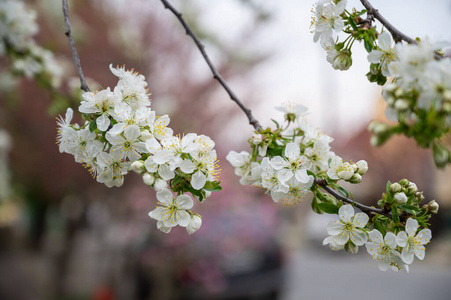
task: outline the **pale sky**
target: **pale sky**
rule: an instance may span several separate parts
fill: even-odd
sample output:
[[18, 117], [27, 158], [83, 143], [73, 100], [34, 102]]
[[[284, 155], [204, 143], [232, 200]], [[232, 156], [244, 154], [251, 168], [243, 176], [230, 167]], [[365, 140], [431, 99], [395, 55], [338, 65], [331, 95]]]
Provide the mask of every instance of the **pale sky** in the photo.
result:
[[[272, 1], [259, 1], [263, 7], [272, 12], [273, 18], [256, 34], [249, 38], [247, 43], [238, 43], [237, 51], [244, 49], [264, 50], [273, 54], [270, 59], [259, 65], [253, 73], [252, 83], [255, 84], [262, 100], [258, 107], [252, 107], [258, 120], [265, 125], [270, 125], [269, 117], [282, 117], [271, 108], [285, 101], [299, 102], [309, 107], [311, 113], [309, 121], [332, 135], [339, 133], [348, 136], [367, 124], [374, 116], [375, 103], [380, 94], [380, 87], [373, 83], [368, 82], [365, 75], [370, 68], [366, 58], [367, 54], [362, 45], [355, 43], [353, 49], [353, 66], [346, 72], [334, 70], [326, 60], [326, 54], [319, 44], [314, 43], [309, 29], [314, 1], [296, 0]], [[434, 39], [451, 41], [451, 1], [439, 0], [424, 1], [420, 0], [399, 1], [379, 0], [372, 3], [392, 24], [411, 37], [422, 37], [426, 35]], [[203, 8], [201, 24], [211, 32], [217, 34], [218, 39], [233, 44], [242, 31], [250, 25], [250, 13], [236, 1], [228, 0], [198, 0], [194, 2]], [[358, 0], [348, 1], [347, 9], [354, 7], [359, 9], [363, 8]], [[199, 56], [199, 69], [202, 70], [205, 63]], [[234, 82], [233, 86], [239, 91], [239, 83]], [[236, 128], [242, 127], [242, 118]], [[236, 136], [235, 129], [232, 134]]]

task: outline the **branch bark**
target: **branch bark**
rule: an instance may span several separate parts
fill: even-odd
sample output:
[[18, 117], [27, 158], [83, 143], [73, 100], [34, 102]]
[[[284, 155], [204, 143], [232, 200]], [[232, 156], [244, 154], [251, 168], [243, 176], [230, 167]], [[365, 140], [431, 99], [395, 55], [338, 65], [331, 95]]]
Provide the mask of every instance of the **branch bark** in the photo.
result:
[[384, 18], [379, 12], [378, 10], [374, 8], [368, 0], [360, 0], [362, 4], [366, 9], [368, 15], [371, 15], [376, 19], [381, 22], [382, 25], [386, 27], [388, 31], [392, 34], [393, 38], [396, 43], [403, 41], [404, 41], [410, 44], [417, 44], [417, 42], [413, 39], [409, 37], [401, 32]]
[[187, 35], [191, 37], [195, 43], [209, 67], [213, 75], [213, 78], [216, 79], [225, 90], [233, 101], [237, 104], [246, 115], [248, 119], [250, 124], [258, 131], [263, 130], [260, 124], [255, 118], [252, 114], [250, 109], [244, 105], [228, 85], [222, 77], [218, 72], [211, 61], [205, 50], [205, 47], [197, 37], [183, 18], [181, 13], [176, 10], [167, 0], [161, 0], [165, 8], [170, 10], [177, 18], [185, 29]]
[[353, 205], [361, 210], [367, 214], [374, 213], [380, 214], [388, 217], [391, 218], [391, 213], [385, 210], [367, 206], [345, 197], [339, 193], [328, 187], [326, 180], [322, 179], [315, 179], [315, 181], [314, 182], [324, 190], [336, 198], [346, 203]]
[[70, 22], [69, 20], [69, 16], [67, 0], [62, 0], [62, 8], [64, 16], [65, 24], [65, 30], [66, 28], [65, 35], [68, 37], [74, 62], [80, 79], [81, 84], [80, 89], [86, 92], [90, 92], [91, 91], [88, 86], [85, 80], [85, 78], [82, 69], [79, 56], [72, 36]]

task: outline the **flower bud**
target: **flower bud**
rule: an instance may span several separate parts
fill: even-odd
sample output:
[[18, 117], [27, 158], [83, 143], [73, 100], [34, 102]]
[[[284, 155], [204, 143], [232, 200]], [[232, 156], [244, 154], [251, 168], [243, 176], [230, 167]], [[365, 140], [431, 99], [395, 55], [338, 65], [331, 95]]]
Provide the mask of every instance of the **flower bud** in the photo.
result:
[[351, 180], [350, 178], [349, 182], [354, 184], [359, 183], [362, 181], [362, 176], [360, 174], [356, 173], [351, 177]]
[[205, 194], [205, 198], [209, 198], [211, 196], [212, 192], [211, 191], [207, 191], [206, 189]]
[[418, 189], [415, 183], [411, 182], [408, 184], [407, 193], [409, 194], [413, 194], [417, 192], [418, 190]]
[[394, 198], [398, 204], [405, 204], [407, 201], [407, 195], [406, 197], [405, 193], [401, 192], [396, 194], [395, 194]]
[[449, 101], [451, 101], [451, 90], [448, 89], [444, 91], [442, 96], [444, 100]]
[[385, 85], [383, 89], [385, 89], [383, 90], [390, 93], [395, 91], [398, 87], [398, 85], [394, 83], [389, 83]]
[[408, 186], [410, 182], [406, 179], [402, 179], [400, 182], [399, 180], [399, 184], [402, 186]]
[[439, 204], [434, 200], [430, 201], [426, 206], [426, 209], [431, 213], [433, 214], [437, 214], [439, 209]]
[[425, 199], [423, 193], [424, 192], [417, 192], [415, 195], [415, 200], [418, 204], [419, 203]]
[[394, 95], [398, 98], [400, 98], [402, 95], [403, 97], [404, 91], [402, 88], [399, 88], [395, 91]]
[[166, 189], [168, 184], [166, 180], [159, 178], [158, 177], [155, 181], [154, 185], [154, 189], [158, 192], [164, 189]]
[[333, 50], [329, 52], [329, 54], [327, 58], [330, 63], [331, 63], [333, 68], [337, 70], [347, 70], [351, 67], [352, 63], [352, 53], [348, 49], [344, 49], [340, 51], [339, 52], [334, 49]]
[[202, 224], [202, 220], [200, 216], [196, 214], [191, 216], [191, 220], [189, 224], [186, 228], [188, 234], [191, 234], [200, 229], [200, 228]]
[[398, 99], [395, 103], [394, 105], [395, 109], [401, 111], [406, 110], [409, 106], [409, 102], [407, 100], [403, 99]]
[[401, 186], [399, 183], [392, 183], [390, 186], [390, 192], [394, 194], [395, 194], [401, 191], [402, 187]]
[[373, 146], [379, 146], [383, 144], [382, 139], [375, 135], [373, 135], [372, 137], [371, 135], [370, 144]]
[[451, 102], [445, 102], [442, 107], [443, 111], [449, 114], [450, 112], [451, 114]]
[[262, 141], [262, 135], [260, 134], [254, 134], [251, 138], [252, 143], [255, 145], [257, 145], [261, 143]]
[[144, 170], [144, 163], [142, 161], [138, 160], [134, 162], [131, 165], [131, 169], [138, 174], [141, 174]]
[[433, 153], [434, 159], [436, 166], [440, 168], [444, 168], [448, 163], [450, 154], [448, 150], [444, 146], [435, 144], [433, 146]]
[[368, 170], [368, 164], [365, 160], [361, 160], [356, 163], [356, 164], [358, 168], [357, 172], [359, 173], [357, 174], [364, 175]]
[[388, 96], [390, 97], [385, 98], [386, 101], [388, 105], [393, 106], [396, 100], [394, 97]]
[[355, 254], [358, 253], [358, 246], [357, 246], [350, 242], [348, 242], [345, 246], [345, 250], [351, 253], [351, 254]]
[[150, 130], [145, 130], [141, 131], [141, 136], [140, 136], [142, 141], [145, 141], [153, 137], [153, 134], [148, 131]]
[[155, 180], [155, 176], [149, 173], [145, 173], [143, 176], [143, 181], [146, 185], [151, 186], [154, 184]]
[[383, 134], [387, 133], [390, 129], [390, 126], [384, 123], [378, 122], [379, 121], [375, 121], [371, 122], [368, 128], [369, 130], [375, 134]]

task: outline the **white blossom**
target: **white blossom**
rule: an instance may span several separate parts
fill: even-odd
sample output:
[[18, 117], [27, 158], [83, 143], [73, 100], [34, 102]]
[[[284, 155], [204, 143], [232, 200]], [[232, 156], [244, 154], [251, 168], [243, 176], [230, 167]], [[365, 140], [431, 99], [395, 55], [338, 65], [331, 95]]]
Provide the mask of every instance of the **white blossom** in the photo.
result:
[[193, 207], [193, 200], [187, 195], [182, 194], [178, 196], [174, 199], [174, 197], [171, 191], [167, 189], [163, 189], [157, 193], [157, 198], [159, 201], [159, 206], [148, 214], [153, 219], [163, 222], [164, 227], [173, 227], [178, 225], [183, 227], [187, 227], [190, 224], [191, 220], [190, 214], [186, 211]]
[[[339, 210], [338, 214], [340, 219], [333, 221], [329, 222], [327, 226], [327, 230], [328, 234], [332, 236], [334, 243], [338, 245], [345, 245], [349, 240], [357, 246], [360, 246], [366, 243], [368, 238], [366, 233], [361, 229], [365, 227], [368, 222], [369, 218], [365, 213], [358, 213], [354, 215], [354, 208], [350, 205], [343, 205]], [[329, 239], [329, 244], [331, 239]]]
[[425, 256], [425, 249], [424, 245], [428, 244], [431, 238], [431, 229], [422, 229], [417, 235], [416, 233], [418, 229], [418, 221], [414, 219], [409, 218], [406, 223], [406, 227], [405, 231], [399, 232], [397, 236], [397, 241], [399, 246], [403, 247], [401, 255], [402, 260], [407, 264], [411, 264], [413, 261], [415, 255], [418, 259], [423, 260]]
[[381, 271], [386, 271], [390, 268], [395, 271], [402, 270], [409, 272], [408, 266], [404, 264], [398, 251], [396, 251], [397, 243], [397, 239], [395, 235], [391, 232], [386, 233], [385, 238], [377, 229], [373, 229], [369, 234], [370, 241], [365, 244], [366, 248], [372, 259], [378, 261], [378, 266]]
[[337, 3], [329, 0], [323, 0], [318, 2], [316, 8], [312, 21], [311, 27], [313, 27], [314, 33], [314, 42], [321, 40], [322, 43], [329, 40], [332, 36], [333, 31], [340, 32], [344, 27], [344, 22], [340, 16], [346, 9], [346, 4], [347, 0], [342, 0]]

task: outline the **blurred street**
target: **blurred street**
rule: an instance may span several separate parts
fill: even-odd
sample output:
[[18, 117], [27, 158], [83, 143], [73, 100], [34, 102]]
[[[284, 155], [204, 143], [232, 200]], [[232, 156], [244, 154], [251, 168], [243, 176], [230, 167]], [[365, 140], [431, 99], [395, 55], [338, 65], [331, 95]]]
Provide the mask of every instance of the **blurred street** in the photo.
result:
[[361, 248], [358, 254], [352, 255], [345, 253], [333, 253], [325, 246], [320, 252], [315, 249], [300, 251], [288, 259], [285, 287], [281, 300], [307, 299], [311, 300], [333, 299], [337, 300], [344, 299], [406, 299], [415, 300], [419, 299], [442, 300], [449, 300], [451, 293], [451, 269], [449, 265], [445, 266], [439, 264], [416, 261], [412, 266], [409, 274], [389, 271], [385, 272], [379, 271], [377, 263], [371, 260], [365, 249]]

